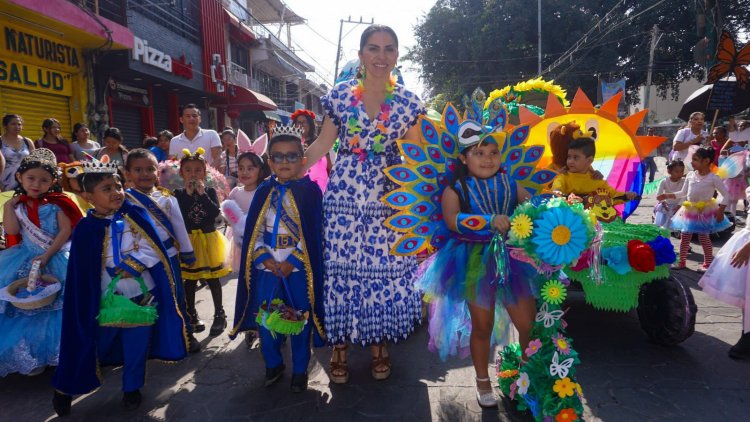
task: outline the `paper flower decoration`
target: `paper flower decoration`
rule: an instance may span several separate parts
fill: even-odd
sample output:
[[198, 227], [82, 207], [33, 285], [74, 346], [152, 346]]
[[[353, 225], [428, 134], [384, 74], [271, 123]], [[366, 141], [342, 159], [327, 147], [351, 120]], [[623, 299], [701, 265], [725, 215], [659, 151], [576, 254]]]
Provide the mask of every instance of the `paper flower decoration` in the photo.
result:
[[591, 266], [592, 253], [590, 248], [584, 251], [574, 263], [574, 264], [570, 266], [570, 270], [577, 272], [587, 269]]
[[655, 264], [656, 266], [674, 263], [676, 259], [676, 255], [674, 251], [674, 247], [669, 239], [662, 236], [658, 236], [654, 239], [646, 243], [653, 249], [655, 257]]
[[569, 396], [573, 396], [575, 388], [575, 384], [567, 377], [559, 380], [556, 380], [553, 387], [553, 391], [558, 394], [559, 398], [564, 398]]
[[528, 373], [524, 372], [520, 374], [519, 379], [515, 382], [518, 387], [518, 393], [522, 395], [526, 394], [530, 386], [530, 381]]
[[571, 408], [565, 408], [560, 411], [555, 417], [555, 422], [571, 422], [575, 421], [579, 419], [575, 412], [575, 410]]
[[524, 239], [528, 237], [532, 234], [533, 228], [533, 224], [529, 216], [525, 214], [520, 214], [511, 219], [511, 234], [519, 239]]
[[499, 373], [499, 377], [502, 378], [513, 378], [517, 376], [518, 374], [518, 370], [504, 370]]
[[616, 247], [603, 248], [601, 254], [606, 266], [613, 270], [619, 275], [623, 275], [631, 271], [631, 267], [629, 263], [627, 249], [625, 246], [614, 246]]
[[632, 268], [641, 272], [650, 272], [655, 270], [655, 254], [652, 247], [640, 240], [635, 239], [629, 241], [627, 245], [628, 256], [628, 260]]
[[532, 241], [536, 246], [537, 253], [542, 261], [550, 265], [559, 265], [568, 264], [581, 255], [586, 246], [587, 240], [587, 228], [581, 217], [570, 209], [563, 207], [556, 207], [545, 211], [535, 222], [534, 236]]
[[552, 337], [552, 341], [556, 348], [561, 354], [565, 355], [569, 355], [571, 351], [570, 344], [567, 338], [565, 338], [562, 334], [558, 333]]
[[529, 342], [528, 346], [525, 350], [526, 355], [527, 357], [531, 357], [533, 355], [542, 348], [542, 343], [540, 339], [534, 339]]
[[545, 283], [541, 290], [541, 295], [543, 300], [553, 305], [558, 305], [562, 303], [566, 297], [566, 289], [560, 281], [556, 280], [550, 280]]

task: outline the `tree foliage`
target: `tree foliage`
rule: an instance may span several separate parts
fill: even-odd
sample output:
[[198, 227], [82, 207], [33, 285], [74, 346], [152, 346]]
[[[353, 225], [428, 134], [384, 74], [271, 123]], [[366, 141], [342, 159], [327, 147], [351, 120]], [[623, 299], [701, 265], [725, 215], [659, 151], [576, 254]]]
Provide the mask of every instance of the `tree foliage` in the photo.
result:
[[[542, 66], [544, 79], [553, 79], [571, 92], [581, 86], [591, 99], [596, 98], [598, 81], [627, 78], [626, 100], [631, 104], [638, 100], [638, 88], [646, 83], [652, 27], [657, 24], [662, 35], [656, 48], [652, 80], [662, 98], [679, 95], [678, 84], [689, 78], [704, 78], [705, 68], [695, 63], [693, 48], [704, 35], [699, 33], [698, 16], [707, 7], [716, 7], [717, 0], [542, 0]], [[525, 0], [439, 0], [415, 29], [416, 46], [408, 52], [408, 58], [421, 66], [421, 76], [433, 95], [441, 93], [454, 102], [478, 86], [488, 91], [537, 76], [537, 2]], [[750, 0], [726, 0], [714, 9], [721, 17], [724, 27], [734, 34], [747, 33], [750, 26]], [[581, 39], [585, 40], [570, 56], [549, 72], [544, 71]], [[708, 11], [707, 20], [713, 21], [712, 16]]]

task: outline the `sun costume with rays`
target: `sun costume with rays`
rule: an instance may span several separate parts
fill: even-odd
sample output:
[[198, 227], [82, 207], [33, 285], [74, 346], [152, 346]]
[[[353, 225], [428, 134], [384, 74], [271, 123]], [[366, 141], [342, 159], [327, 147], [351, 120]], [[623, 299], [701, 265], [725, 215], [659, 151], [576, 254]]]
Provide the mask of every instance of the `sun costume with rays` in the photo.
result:
[[[503, 305], [516, 302], [520, 298], [536, 295], [536, 270], [529, 264], [509, 258], [504, 252], [503, 240], [490, 229], [494, 215], [511, 215], [517, 204], [517, 189], [521, 186], [532, 192], [537, 192], [555, 176], [553, 171], [533, 169], [545, 148], [541, 146], [527, 147], [528, 126], [506, 128], [508, 113], [499, 100], [483, 111], [484, 93], [477, 89], [468, 103], [465, 119], [460, 119], [454, 107], [448, 103], [440, 121], [421, 116], [422, 140], [417, 142], [402, 140], [398, 142], [407, 163], [386, 168], [386, 175], [402, 187], [384, 197], [383, 201], [400, 212], [386, 221], [386, 225], [405, 234], [393, 248], [391, 253], [408, 255], [438, 249], [423, 265], [417, 285], [430, 299], [430, 348], [445, 358], [450, 354], [468, 355], [469, 338], [471, 323], [467, 302], [495, 311], [493, 344], [502, 344], [508, 341], [510, 322]], [[471, 177], [453, 179], [459, 152], [480, 143], [498, 144], [502, 160], [501, 171], [487, 179]], [[453, 189], [464, 203], [456, 222], [458, 232], [451, 232], [442, 217], [441, 198], [446, 188]]]

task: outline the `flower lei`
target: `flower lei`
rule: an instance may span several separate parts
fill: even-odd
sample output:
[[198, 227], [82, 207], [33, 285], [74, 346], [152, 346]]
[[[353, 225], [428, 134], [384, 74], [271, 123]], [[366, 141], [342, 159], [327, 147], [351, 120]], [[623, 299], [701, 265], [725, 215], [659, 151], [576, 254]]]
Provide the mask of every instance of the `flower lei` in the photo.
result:
[[352, 152], [359, 155], [359, 161], [364, 161], [368, 158], [372, 158], [375, 154], [385, 152], [385, 147], [382, 142], [387, 138], [385, 134], [386, 128], [382, 122], [389, 119], [394, 97], [394, 90], [396, 83], [396, 78], [392, 76], [386, 85], [386, 94], [384, 103], [381, 106], [380, 112], [375, 119], [380, 121], [377, 126], [378, 134], [373, 137], [374, 142], [369, 145], [366, 143], [364, 148], [360, 146], [360, 138], [358, 135], [362, 130], [359, 126], [359, 122], [358, 117], [360, 112], [358, 107], [363, 98], [365, 90], [363, 79], [358, 79], [357, 84], [352, 90], [352, 99], [349, 110], [352, 115], [347, 122], [348, 127], [348, 131], [354, 135], [349, 142]]

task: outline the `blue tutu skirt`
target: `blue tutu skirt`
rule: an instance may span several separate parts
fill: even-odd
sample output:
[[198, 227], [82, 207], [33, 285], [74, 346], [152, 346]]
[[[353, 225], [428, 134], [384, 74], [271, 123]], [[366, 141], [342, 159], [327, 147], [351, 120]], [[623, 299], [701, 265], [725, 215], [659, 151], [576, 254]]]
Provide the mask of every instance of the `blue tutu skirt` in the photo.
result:
[[421, 265], [416, 287], [425, 293], [425, 300], [430, 303], [429, 329], [430, 337], [429, 348], [445, 359], [450, 355], [468, 356], [471, 322], [468, 303], [490, 310], [494, 307], [495, 320], [491, 342], [493, 346], [509, 344], [512, 327], [510, 319], [505, 309], [505, 305], [516, 303], [520, 299], [538, 295], [539, 274], [532, 265], [511, 258], [507, 260], [508, 276], [506, 280], [498, 280], [494, 260], [490, 257], [488, 240], [461, 236], [456, 236]]
[[709, 234], [719, 232], [731, 227], [731, 223], [724, 215], [721, 221], [717, 222], [715, 217], [719, 209], [714, 198], [709, 201], [695, 203], [686, 201], [672, 218], [670, 226], [670, 230], [686, 233]]
[[[57, 299], [51, 304], [39, 309], [31, 310], [22, 310], [5, 301], [0, 301], [0, 377], [13, 373], [27, 374], [39, 367], [58, 364], [62, 314], [62, 288]], [[42, 251], [35, 246], [28, 243], [22, 243], [0, 253], [0, 268], [4, 269], [0, 275], [0, 288], [4, 287], [16, 280], [28, 276], [32, 258], [41, 255]], [[63, 251], [54, 255], [43, 269], [43, 273], [52, 275], [64, 284], [68, 260], [68, 251]]]

